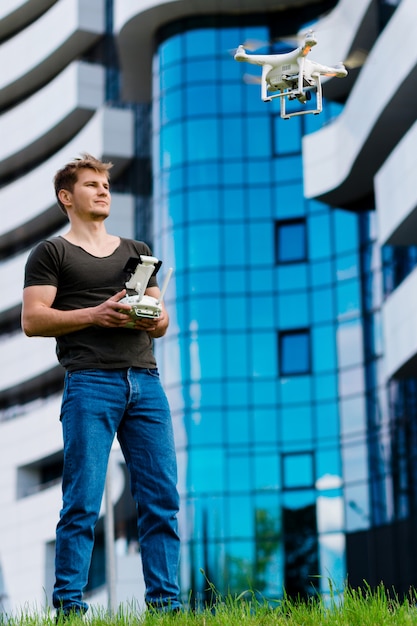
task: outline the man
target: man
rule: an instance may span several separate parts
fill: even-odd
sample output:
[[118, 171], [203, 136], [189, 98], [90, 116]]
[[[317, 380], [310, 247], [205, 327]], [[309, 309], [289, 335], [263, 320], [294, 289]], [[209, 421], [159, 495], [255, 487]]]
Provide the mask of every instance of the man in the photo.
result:
[[[180, 608], [178, 580], [179, 540], [177, 526], [179, 499], [176, 485], [177, 475], [173, 433], [169, 406], [160, 382], [152, 348], [153, 340], [165, 334], [170, 320], [164, 306], [158, 319], [137, 318], [133, 328], [128, 328], [130, 305], [119, 301], [125, 296], [126, 264], [133, 256], [139, 263], [140, 255], [151, 255], [151, 251], [144, 243], [107, 234], [105, 225], [110, 209], [109, 171], [112, 165], [85, 154], [57, 172], [54, 181], [58, 204], [68, 217], [71, 226], [65, 235], [41, 242], [31, 253], [26, 265], [22, 315], [22, 327], [27, 336], [56, 337], [58, 359], [66, 370], [61, 412], [64, 445], [63, 502], [56, 534], [56, 579], [52, 600], [60, 618], [73, 613], [83, 614], [88, 608], [81, 595], [87, 582], [94, 540], [94, 529], [99, 513], [112, 441], [117, 436], [130, 473], [131, 489], [138, 510], [138, 531], [146, 590], [145, 598], [147, 605], [161, 611], [176, 611]], [[155, 277], [151, 276], [145, 293], [157, 298], [160, 292]]]

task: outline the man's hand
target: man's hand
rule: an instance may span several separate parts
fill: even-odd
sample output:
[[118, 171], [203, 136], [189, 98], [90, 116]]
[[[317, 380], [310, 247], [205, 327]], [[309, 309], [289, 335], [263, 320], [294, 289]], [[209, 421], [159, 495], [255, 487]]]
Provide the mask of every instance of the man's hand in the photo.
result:
[[[164, 305], [164, 301], [161, 302], [162, 310], [160, 316], [157, 318], [145, 318], [137, 317], [134, 321], [132, 327], [132, 319], [130, 319], [130, 328], [136, 330], [142, 330], [148, 332], [151, 337], [154, 338], [162, 337], [166, 333], [169, 323], [169, 317]], [[145, 294], [158, 300], [160, 296], [160, 291], [158, 287], [151, 287], [146, 289]]]
[[126, 294], [126, 290], [124, 289], [107, 300], [92, 309], [94, 321], [94, 324], [102, 327], [111, 328], [124, 327], [131, 319], [129, 314], [131, 309], [131, 305], [124, 303], [120, 303], [120, 301]]
[[[161, 336], [165, 334], [168, 323], [168, 317], [166, 312], [163, 307], [161, 313], [158, 318], [151, 318], [139, 317], [135, 318], [133, 322], [133, 326], [131, 325], [129, 327], [135, 330], [142, 330], [148, 332], [152, 337], [156, 338]], [[130, 317], [130, 323], [132, 325], [132, 320]]]

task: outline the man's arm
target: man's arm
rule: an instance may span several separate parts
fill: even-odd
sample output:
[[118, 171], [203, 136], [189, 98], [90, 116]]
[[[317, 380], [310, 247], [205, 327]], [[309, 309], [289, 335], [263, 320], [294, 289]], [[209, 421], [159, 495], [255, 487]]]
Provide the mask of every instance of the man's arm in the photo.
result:
[[[119, 292], [98, 306], [78, 309], [69, 311], [63, 311], [52, 308], [56, 293], [56, 287], [52, 286], [27, 286], [23, 292], [22, 323], [22, 329], [27, 336], [33, 336], [56, 337], [83, 329], [93, 325], [110, 328], [123, 327], [130, 318], [128, 314], [131, 306], [118, 302], [126, 294], [125, 290]], [[126, 309], [126, 314], [120, 312], [120, 309]]]

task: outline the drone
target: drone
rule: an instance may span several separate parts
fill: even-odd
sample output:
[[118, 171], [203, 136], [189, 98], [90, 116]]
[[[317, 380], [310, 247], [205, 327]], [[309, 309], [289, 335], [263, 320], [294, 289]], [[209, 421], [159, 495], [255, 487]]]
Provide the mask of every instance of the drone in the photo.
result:
[[[313, 31], [308, 31], [305, 36], [303, 44], [290, 52], [278, 54], [248, 54], [243, 44], [239, 46], [234, 55], [234, 60], [262, 66], [261, 87], [261, 98], [265, 103], [276, 97], [280, 98], [280, 111], [282, 119], [288, 119], [293, 116], [307, 114], [307, 113], [318, 114], [322, 111], [322, 93], [321, 76], [342, 78], [347, 76], [347, 70], [343, 63], [339, 63], [332, 67], [320, 64], [307, 58], [313, 46], [317, 45], [317, 39]], [[303, 105], [310, 100], [312, 90], [316, 95], [315, 108], [297, 110], [291, 113], [286, 111], [286, 98], [290, 101], [297, 100]]]
[[131, 306], [130, 316], [131, 320], [125, 327], [134, 327], [135, 320], [142, 317], [146, 318], [155, 319], [161, 315], [162, 309], [162, 301], [174, 268], [169, 268], [160, 291], [159, 299], [144, 294], [149, 280], [152, 275], [157, 273], [162, 263], [156, 257], [145, 255], [140, 255], [139, 259], [131, 258], [126, 265], [125, 271], [131, 274], [129, 280], [125, 283], [127, 294], [120, 302]]

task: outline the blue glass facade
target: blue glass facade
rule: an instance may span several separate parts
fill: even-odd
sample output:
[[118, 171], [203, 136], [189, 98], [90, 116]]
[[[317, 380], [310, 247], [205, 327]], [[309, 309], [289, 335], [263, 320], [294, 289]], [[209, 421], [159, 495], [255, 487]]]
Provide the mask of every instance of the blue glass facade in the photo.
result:
[[369, 289], [381, 274], [372, 257], [372, 217], [335, 209], [303, 197], [301, 138], [338, 113], [339, 107], [328, 102], [322, 115], [280, 119], [277, 101], [262, 103], [258, 87], [245, 84], [243, 67], [226, 52], [247, 39], [269, 40], [269, 27], [217, 27], [196, 25], [162, 38], [155, 57], [153, 96], [154, 250], [176, 273], [166, 298], [171, 317], [171, 330], [157, 352], [176, 423], [182, 505], [182, 587], [203, 599], [207, 583], [200, 569], [221, 593], [252, 588], [271, 598], [281, 595], [284, 586], [290, 596], [328, 590], [329, 578], [341, 584], [346, 576], [345, 532], [369, 527], [371, 519], [371, 498], [379, 498], [378, 480], [373, 491], [368, 488], [370, 471], [380, 463], [380, 430], [375, 431], [375, 459], [368, 459], [367, 431], [370, 406], [378, 407], [378, 376], [364, 362], [378, 363], [377, 302], [364, 292], [362, 276], [368, 276]]

